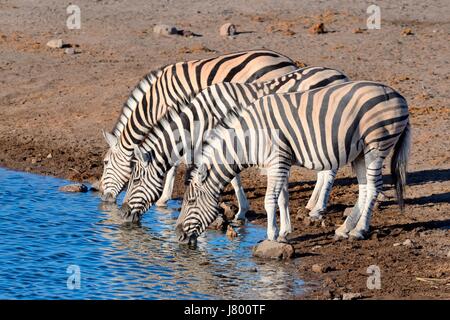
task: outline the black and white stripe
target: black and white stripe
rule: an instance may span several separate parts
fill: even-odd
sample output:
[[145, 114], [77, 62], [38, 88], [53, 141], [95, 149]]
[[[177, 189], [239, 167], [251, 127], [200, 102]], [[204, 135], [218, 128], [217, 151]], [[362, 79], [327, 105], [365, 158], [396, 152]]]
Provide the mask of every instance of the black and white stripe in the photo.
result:
[[[180, 241], [194, 240], [218, 215], [217, 203], [220, 193], [233, 177], [242, 170], [250, 166], [265, 168], [268, 183], [265, 200], [265, 207], [268, 219], [268, 238], [283, 240], [290, 231], [287, 184], [290, 167], [294, 164], [315, 170], [328, 170], [337, 169], [349, 163], [355, 168], [360, 189], [358, 201], [342, 226], [335, 231], [338, 236], [363, 239], [369, 228], [373, 205], [382, 186], [381, 173], [383, 162], [391, 150], [395, 150], [391, 165], [398, 194], [399, 202], [402, 207], [403, 191], [410, 140], [409, 115], [407, 103], [404, 98], [390, 87], [372, 82], [359, 81], [335, 85], [300, 93], [289, 93], [268, 95], [258, 100], [251, 106], [231, 115], [213, 131], [204, 146], [198, 169], [194, 171], [191, 183], [185, 194], [181, 213], [176, 228]], [[274, 215], [279, 204], [281, 228], [279, 233]]]
[[[309, 67], [294, 71], [276, 79], [261, 83], [242, 84], [236, 83], [222, 83], [210, 86], [202, 91], [187, 104], [170, 113], [156, 124], [147, 136], [142, 145], [143, 150], [137, 150], [134, 168], [129, 184], [123, 207], [124, 217], [128, 220], [137, 220], [159, 198], [159, 202], [168, 200], [171, 196], [175, 169], [182, 157], [187, 157], [188, 164], [195, 164], [195, 159], [191, 156], [201, 149], [203, 140], [206, 135], [221, 119], [225, 118], [229, 111], [251, 103], [262, 96], [277, 92], [297, 92], [328, 85], [347, 82], [348, 78], [340, 71], [323, 67]], [[235, 219], [243, 220], [249, 206], [240, 182], [238, 174], [231, 182], [235, 190], [239, 204], [239, 210]], [[320, 205], [321, 209], [326, 206], [328, 190], [320, 190], [316, 193], [327, 195]], [[321, 182], [320, 187], [325, 186], [330, 189], [333, 181], [325, 183]], [[167, 171], [168, 173], [165, 183], [164, 190], [161, 197], [162, 184]], [[326, 175], [334, 178], [335, 172]], [[147, 154], [147, 158], [142, 155], [143, 151]]]
[[250, 50], [252, 51], [238, 52], [212, 58], [178, 63], [166, 66], [146, 76], [131, 93], [112, 132], [104, 132], [105, 138], [110, 148], [104, 158], [104, 171], [101, 179], [102, 199], [107, 200], [114, 200], [127, 183], [131, 173], [131, 163], [134, 148], [141, 143], [152, 126], [172, 108], [203, 89], [215, 83], [228, 82], [244, 82], [265, 81], [282, 75], [297, 68], [291, 59], [270, 50]]

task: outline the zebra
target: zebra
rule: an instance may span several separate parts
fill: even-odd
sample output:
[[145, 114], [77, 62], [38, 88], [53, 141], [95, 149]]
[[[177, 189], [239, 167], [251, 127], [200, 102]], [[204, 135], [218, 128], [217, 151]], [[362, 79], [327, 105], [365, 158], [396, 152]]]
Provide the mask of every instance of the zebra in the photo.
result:
[[125, 186], [129, 179], [131, 172], [131, 163], [134, 147], [142, 142], [149, 130], [169, 110], [188, 97], [200, 91], [210, 85], [221, 82], [244, 82], [265, 81], [282, 75], [297, 68], [295, 64], [290, 58], [270, 50], [263, 49], [232, 53], [212, 58], [175, 63], [164, 67], [145, 76], [131, 93], [123, 108], [112, 133], [103, 131], [104, 137], [109, 147], [103, 159], [103, 172], [100, 182], [100, 187], [102, 194], [102, 200], [115, 202], [117, 196]]
[[[219, 212], [217, 204], [220, 193], [233, 177], [245, 168], [252, 166], [264, 168], [267, 175], [267, 186], [264, 205], [267, 213], [267, 236], [269, 240], [285, 241], [291, 230], [289, 215], [287, 182], [290, 168], [294, 164], [315, 170], [326, 170], [337, 169], [350, 162], [355, 170], [359, 186], [358, 200], [351, 213], [335, 232], [337, 238], [365, 239], [369, 229], [372, 209], [382, 185], [382, 168], [384, 160], [393, 148], [391, 170], [401, 212], [404, 208], [403, 194], [406, 181], [406, 168], [411, 139], [408, 106], [404, 97], [390, 87], [375, 82], [358, 81], [324, 87], [304, 92], [267, 95], [254, 102], [252, 106], [232, 113], [214, 129], [204, 143], [203, 150], [196, 167], [193, 171], [190, 184], [185, 193], [180, 214], [175, 227], [179, 242], [194, 244], [197, 238], [217, 216]], [[277, 227], [275, 214], [277, 205], [280, 209], [280, 232]]]
[[[136, 148], [133, 169], [125, 198], [122, 207], [123, 218], [128, 221], [138, 221], [144, 212], [157, 200], [170, 198], [174, 175], [166, 177], [164, 192], [162, 185], [165, 173], [173, 167], [177, 167], [182, 157], [195, 154], [200, 149], [204, 137], [231, 109], [246, 105], [267, 94], [278, 92], [287, 92], [304, 91], [332, 84], [343, 83], [350, 80], [340, 71], [324, 67], [307, 67], [286, 74], [279, 78], [261, 83], [221, 83], [210, 86], [202, 91], [188, 103], [171, 111], [154, 126], [140, 147]], [[311, 217], [319, 215], [325, 210], [330, 189], [336, 172], [332, 171], [319, 172], [318, 183], [315, 190], [316, 198], [309, 201], [311, 203], [319, 198], [322, 200], [312, 205]], [[249, 206], [240, 182], [240, 178], [237, 174], [231, 183], [235, 190], [239, 205], [239, 209], [236, 215], [236, 220], [245, 220], [245, 214]], [[188, 158], [188, 164], [195, 163], [195, 159]]]

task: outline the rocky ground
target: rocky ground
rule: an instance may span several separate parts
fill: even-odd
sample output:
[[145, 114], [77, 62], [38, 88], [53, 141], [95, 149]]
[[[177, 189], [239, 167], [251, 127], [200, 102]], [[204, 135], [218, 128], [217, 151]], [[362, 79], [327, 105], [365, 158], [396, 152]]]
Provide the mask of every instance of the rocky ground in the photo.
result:
[[[76, 181], [95, 180], [101, 176], [102, 155], [107, 149], [99, 130], [112, 128], [123, 103], [131, 89], [145, 73], [165, 64], [247, 49], [266, 47], [280, 52], [308, 65], [322, 65], [341, 69], [351, 78], [379, 81], [392, 85], [407, 98], [410, 106], [414, 138], [409, 171], [406, 213], [400, 214], [390, 186], [386, 183], [386, 197], [375, 211], [372, 232], [368, 241], [333, 241], [333, 231], [343, 220], [343, 211], [355, 202], [357, 188], [350, 169], [345, 168], [340, 172], [331, 196], [329, 210], [324, 223], [313, 223], [304, 218], [304, 207], [313, 188], [314, 174], [301, 169], [294, 169], [290, 180], [291, 214], [295, 229], [291, 239], [300, 263], [299, 277], [309, 282], [313, 288], [300, 298], [313, 299], [342, 298], [344, 293], [357, 293], [363, 298], [400, 299], [423, 298], [450, 299], [450, 222], [449, 107], [450, 7], [447, 0], [425, 1], [376, 1], [381, 9], [381, 30], [366, 30], [367, 1], [319, 1], [304, 3], [292, 0], [274, 1], [211, 1], [207, 3], [179, 1], [76, 1], [81, 10], [81, 30], [69, 30], [66, 26], [66, 6], [59, 1], [45, 0], [37, 2], [20, 1], [0, 1], [0, 165], [15, 169], [68, 178]], [[243, 174], [243, 181], [253, 209], [250, 219], [257, 223], [266, 223], [262, 206], [265, 189], [264, 175], [256, 180], [254, 170]], [[153, 32], [153, 26], [159, 23], [169, 24], [200, 36], [188, 37], [181, 35], [161, 36]], [[374, 265], [381, 271], [381, 289], [370, 290], [367, 286], [367, 268]], [[234, 23], [239, 33], [233, 37], [220, 37], [219, 28], [226, 23]], [[51, 39], [63, 39], [72, 50], [50, 48], [45, 44]], [[230, 189], [224, 200], [234, 200]], [[182, 188], [176, 190], [176, 196], [182, 196]]]

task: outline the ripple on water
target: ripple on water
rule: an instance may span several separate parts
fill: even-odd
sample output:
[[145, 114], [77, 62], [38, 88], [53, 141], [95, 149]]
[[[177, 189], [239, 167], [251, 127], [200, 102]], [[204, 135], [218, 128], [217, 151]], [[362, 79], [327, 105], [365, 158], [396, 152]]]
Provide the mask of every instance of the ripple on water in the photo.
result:
[[[117, 214], [117, 205], [102, 204], [95, 193], [70, 194], [58, 192], [58, 187], [69, 182], [59, 179], [0, 169], [0, 217], [2, 221], [0, 232], [0, 299], [213, 299], [217, 298], [238, 299], [288, 299], [302, 293], [303, 282], [298, 280], [294, 263], [267, 262], [260, 265], [251, 257], [251, 247], [266, 236], [264, 228], [250, 224], [240, 228], [238, 239], [230, 240], [221, 232], [210, 231], [200, 238], [196, 251], [178, 245], [173, 230], [180, 206], [180, 202], [170, 201], [168, 209], [160, 210], [153, 208], [145, 215], [140, 226], [122, 225]], [[68, 275], [67, 268], [71, 265], [79, 266], [81, 273], [80, 289], [70, 290], [67, 286]], [[257, 267], [257, 272], [248, 271]]]

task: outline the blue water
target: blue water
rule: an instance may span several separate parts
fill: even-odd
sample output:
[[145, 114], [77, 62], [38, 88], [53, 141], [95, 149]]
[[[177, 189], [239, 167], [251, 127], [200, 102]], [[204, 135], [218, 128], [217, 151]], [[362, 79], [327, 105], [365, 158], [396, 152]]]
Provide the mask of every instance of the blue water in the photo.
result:
[[223, 232], [209, 231], [199, 239], [197, 249], [193, 250], [177, 244], [173, 230], [180, 205], [176, 200], [171, 202], [168, 209], [152, 209], [146, 213], [140, 226], [123, 225], [119, 218], [117, 206], [102, 204], [97, 194], [93, 192], [72, 194], [59, 192], [57, 188], [70, 182], [65, 180], [8, 170], [0, 169], [0, 299], [219, 299], [289, 299], [302, 293], [304, 286], [298, 276], [294, 262], [263, 262], [252, 257], [251, 249], [254, 244], [265, 238], [265, 227], [248, 224], [238, 229], [239, 237], [230, 241]]

